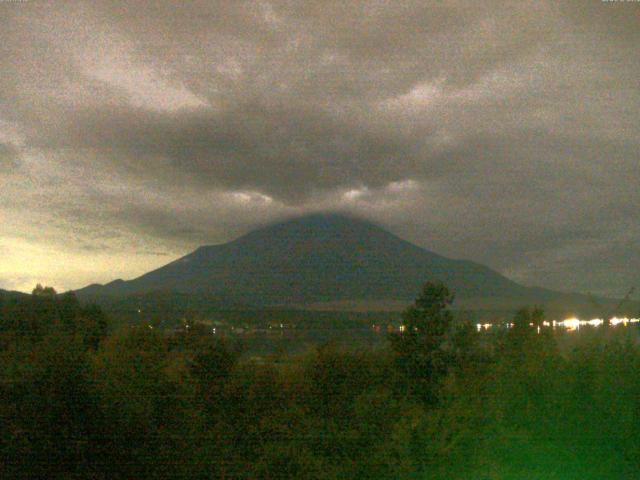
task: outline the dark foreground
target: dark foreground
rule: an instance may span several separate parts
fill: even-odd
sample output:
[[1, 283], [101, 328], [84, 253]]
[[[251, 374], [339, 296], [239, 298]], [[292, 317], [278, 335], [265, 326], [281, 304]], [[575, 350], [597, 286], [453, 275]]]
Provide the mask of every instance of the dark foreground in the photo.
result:
[[270, 478], [321, 479], [363, 478], [478, 479], [633, 479], [640, 473], [640, 357], [636, 329], [584, 329], [579, 335], [546, 329], [539, 334], [528, 324], [542, 321], [540, 311], [519, 311], [512, 329], [486, 335], [463, 323], [453, 323], [448, 308], [450, 297], [442, 286], [429, 284], [403, 317], [404, 333], [391, 335], [384, 346], [376, 348], [327, 344], [300, 354], [281, 353], [257, 358], [243, 353], [241, 344], [212, 335], [209, 327], [194, 325], [170, 335], [144, 325], [108, 333], [108, 321], [99, 309], [80, 306], [74, 297], [41, 290], [27, 299], [3, 299], [0, 309], [0, 474], [1, 478]]

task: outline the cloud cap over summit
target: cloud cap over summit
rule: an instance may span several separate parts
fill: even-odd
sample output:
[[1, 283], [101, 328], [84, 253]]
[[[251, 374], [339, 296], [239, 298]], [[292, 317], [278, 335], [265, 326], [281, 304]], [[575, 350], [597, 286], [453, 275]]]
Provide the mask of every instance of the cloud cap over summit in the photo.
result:
[[143, 273], [203, 244], [226, 241], [265, 222], [321, 209], [362, 214], [430, 250], [482, 262], [525, 283], [563, 289], [619, 294], [638, 280], [640, 179], [638, 53], [640, 4], [631, 2], [525, 1], [510, 5], [495, 1], [398, 2], [204, 2], [0, 2], [0, 104], [0, 287], [28, 289], [39, 281], [66, 288]]

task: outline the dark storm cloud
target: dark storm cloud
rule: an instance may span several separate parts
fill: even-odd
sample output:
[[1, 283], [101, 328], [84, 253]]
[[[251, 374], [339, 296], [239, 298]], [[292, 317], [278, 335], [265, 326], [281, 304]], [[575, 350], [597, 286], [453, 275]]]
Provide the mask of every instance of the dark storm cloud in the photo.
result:
[[640, 4], [625, 2], [461, 2], [359, 2], [214, 2], [197, 0], [190, 2], [0, 2], [0, 176], [12, 169], [12, 182], [0, 195], [2, 213], [12, 220], [11, 240], [40, 238], [76, 250], [182, 253], [198, 244], [223, 241], [266, 221], [318, 209], [334, 209], [358, 213], [389, 226], [406, 238], [445, 254], [483, 261], [528, 283], [604, 291], [640, 280], [622, 258], [635, 258], [632, 245], [639, 240], [636, 178], [640, 178], [638, 56]]
[[79, 148], [104, 152], [120, 167], [142, 176], [150, 175], [173, 183], [177, 176], [195, 187], [214, 187], [254, 189], [287, 201], [298, 201], [316, 190], [326, 190], [363, 184], [375, 187], [414, 175], [424, 175], [429, 168], [422, 163], [424, 141], [414, 133], [405, 134], [375, 125], [354, 125], [342, 118], [306, 106], [278, 105], [266, 106], [256, 102], [234, 106], [223, 112], [178, 113], [170, 115], [132, 110], [75, 112], [72, 118], [51, 131], [47, 139], [35, 139], [35, 146], [48, 149]]

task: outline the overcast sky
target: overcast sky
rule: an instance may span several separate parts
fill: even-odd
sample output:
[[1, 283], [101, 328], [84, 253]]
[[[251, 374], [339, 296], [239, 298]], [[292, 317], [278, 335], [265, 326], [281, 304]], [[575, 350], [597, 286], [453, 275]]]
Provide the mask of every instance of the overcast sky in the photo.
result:
[[0, 1], [0, 288], [29, 290], [40, 281], [62, 290], [142, 274], [202, 245], [228, 241], [262, 223], [317, 210], [339, 210], [358, 214], [419, 245], [447, 256], [479, 261], [524, 284], [621, 296], [640, 276], [640, 2], [562, 1], [282, 1], [265, 2], [211, 1], [142, 2]]

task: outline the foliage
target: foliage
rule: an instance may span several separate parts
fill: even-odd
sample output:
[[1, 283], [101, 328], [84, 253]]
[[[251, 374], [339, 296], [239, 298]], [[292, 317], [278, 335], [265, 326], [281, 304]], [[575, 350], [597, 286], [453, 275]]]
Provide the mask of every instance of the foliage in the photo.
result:
[[22, 300], [2, 300], [0, 307], [0, 462], [2, 478], [197, 478], [334, 479], [351, 478], [500, 479], [635, 478], [640, 466], [640, 349], [634, 329], [586, 330], [577, 335], [536, 328], [544, 317], [542, 311], [522, 309], [513, 319], [514, 328], [481, 336], [469, 324], [453, 322], [448, 308], [453, 297], [442, 284], [427, 284], [416, 301], [404, 314], [405, 333], [391, 338], [390, 347], [376, 350], [325, 344], [300, 355], [271, 358], [247, 358], [240, 347], [199, 327], [170, 335], [145, 325], [107, 333], [104, 315], [97, 309], [79, 305], [73, 296], [40, 292]]
[[405, 385], [412, 390], [425, 401], [432, 403], [436, 400], [439, 384], [453, 361], [452, 351], [449, 344], [453, 318], [451, 311], [448, 307], [453, 303], [453, 296], [444, 284], [437, 282], [429, 282], [424, 285], [421, 293], [414, 302], [403, 314], [402, 332], [391, 335], [391, 346], [396, 355], [396, 361], [400, 370], [405, 376]]

